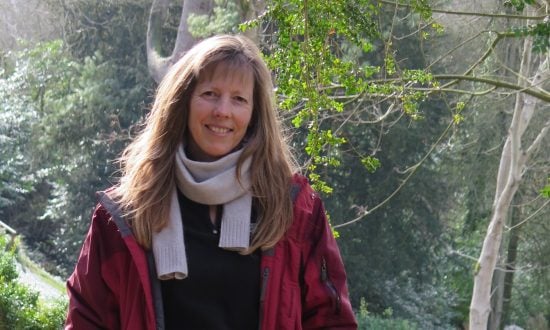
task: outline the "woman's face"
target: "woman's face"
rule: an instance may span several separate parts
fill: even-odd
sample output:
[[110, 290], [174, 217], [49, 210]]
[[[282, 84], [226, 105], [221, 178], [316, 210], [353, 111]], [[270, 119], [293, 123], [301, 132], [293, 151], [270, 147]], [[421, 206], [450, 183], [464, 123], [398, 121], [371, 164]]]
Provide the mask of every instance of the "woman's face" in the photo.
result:
[[191, 96], [188, 123], [188, 139], [187, 150], [191, 159], [208, 162], [216, 160], [226, 155], [236, 148], [245, 136], [253, 112], [253, 94], [254, 78], [250, 69], [236, 70], [231, 66], [221, 63], [214, 67], [213, 71], [203, 73], [198, 82]]

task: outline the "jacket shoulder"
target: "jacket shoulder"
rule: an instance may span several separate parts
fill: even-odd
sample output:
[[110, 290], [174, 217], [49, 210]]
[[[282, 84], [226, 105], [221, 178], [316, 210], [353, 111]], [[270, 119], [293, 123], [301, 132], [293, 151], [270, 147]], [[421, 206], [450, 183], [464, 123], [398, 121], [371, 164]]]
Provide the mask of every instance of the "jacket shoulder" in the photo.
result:
[[294, 199], [294, 215], [293, 223], [289, 231], [289, 237], [300, 240], [304, 240], [316, 230], [326, 226], [326, 218], [324, 213], [324, 209], [322, 201], [318, 193], [314, 191], [308, 181], [308, 179], [301, 175], [295, 175], [293, 178], [293, 189], [297, 189], [299, 190]]
[[313, 189], [309, 183], [308, 179], [304, 176], [300, 174], [295, 174], [292, 179], [292, 183], [291, 192], [294, 206], [306, 207], [311, 206], [309, 200], [314, 200], [320, 196], [316, 193]]
[[109, 193], [110, 189], [109, 190], [96, 192], [96, 196], [98, 201], [94, 214], [93, 219], [96, 219], [104, 225], [113, 226], [113, 224], [120, 233], [123, 238], [132, 234], [130, 227], [127, 222], [123, 214], [123, 212], [119, 204], [110, 197]]

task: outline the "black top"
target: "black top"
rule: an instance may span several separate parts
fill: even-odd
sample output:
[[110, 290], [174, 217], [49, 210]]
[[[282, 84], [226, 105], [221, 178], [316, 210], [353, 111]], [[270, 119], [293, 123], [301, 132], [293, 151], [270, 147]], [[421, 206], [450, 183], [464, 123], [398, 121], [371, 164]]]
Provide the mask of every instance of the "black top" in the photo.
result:
[[187, 260], [189, 273], [187, 278], [183, 280], [169, 280], [161, 281], [162, 295], [166, 329], [232, 329], [239, 330], [258, 329], [259, 323], [260, 268], [260, 253], [242, 256], [237, 252], [225, 250], [218, 247], [222, 207], [218, 208], [216, 226], [210, 220], [208, 206], [191, 201], [178, 191], [178, 197], [182, 212]]

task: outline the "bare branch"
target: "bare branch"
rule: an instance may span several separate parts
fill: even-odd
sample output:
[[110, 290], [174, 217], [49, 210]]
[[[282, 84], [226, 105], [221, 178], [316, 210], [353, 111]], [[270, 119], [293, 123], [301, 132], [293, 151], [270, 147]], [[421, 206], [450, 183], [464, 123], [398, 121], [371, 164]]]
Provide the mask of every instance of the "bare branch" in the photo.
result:
[[550, 121], [548, 121], [543, 128], [539, 133], [533, 142], [529, 147], [526, 152], [526, 158], [528, 159], [538, 148], [547, 134], [550, 128]]
[[532, 213], [526, 218], [520, 222], [515, 225], [511, 227], [506, 227], [507, 231], [513, 230], [514, 229], [522, 225], [528, 221], [532, 218], [539, 214], [544, 208], [550, 204], [550, 199], [549, 199], [539, 208]]
[[514, 84], [503, 81], [480, 77], [461, 75], [442, 74], [444, 75], [434, 75], [434, 78], [443, 80], [447, 80], [447, 79], [460, 81], [463, 80], [483, 83], [495, 86], [496, 87], [509, 89], [519, 91], [532, 96], [536, 98], [546, 102], [550, 102], [550, 93], [547, 92], [537, 91], [529, 87], [524, 87]]
[[451, 121], [447, 127], [439, 137], [432, 145], [428, 151], [420, 161], [408, 169], [409, 173], [396, 189], [388, 196], [381, 202], [369, 210], [365, 207], [358, 207], [360, 210], [360, 214], [355, 218], [346, 222], [332, 226], [335, 229], [350, 225], [362, 219], [384, 205], [390, 200], [401, 190], [420, 167], [436, 148], [454, 125], [454, 121]]
[[[499, 14], [490, 13], [470, 12], [454, 11], [450, 10], [436, 9], [432, 8], [431, 11], [435, 13], [439, 13], [452, 15], [469, 16], [483, 17], [498, 18], [512, 19], [533, 20], [544, 20], [547, 16], [543, 15], [533, 16], [521, 15]], [[412, 6], [408, 4], [400, 3], [384, 0], [378, 0], [378, 2], [389, 5], [403, 7], [408, 8], [412, 8]]]
[[503, 39], [504, 36], [501, 34], [497, 34], [497, 37], [493, 41], [483, 56], [482, 56], [472, 65], [470, 67], [464, 74], [464, 75], [468, 75], [472, 73], [475, 68], [477, 67], [484, 61], [493, 53], [495, 48], [499, 41]]
[[473, 96], [481, 96], [489, 94], [493, 92], [494, 92], [497, 87], [493, 86], [483, 91], [472, 91], [456, 89], [446, 88], [436, 88], [438, 89], [430, 88], [413, 88], [413, 90], [423, 91], [433, 93], [438, 92], [442, 92], [458, 94], [463, 94]]
[[427, 66], [427, 69], [429, 69], [436, 64], [463, 46], [469, 43], [483, 34], [491, 31], [481, 31], [476, 34], [468, 38], [449, 50], [444, 54], [435, 60]]

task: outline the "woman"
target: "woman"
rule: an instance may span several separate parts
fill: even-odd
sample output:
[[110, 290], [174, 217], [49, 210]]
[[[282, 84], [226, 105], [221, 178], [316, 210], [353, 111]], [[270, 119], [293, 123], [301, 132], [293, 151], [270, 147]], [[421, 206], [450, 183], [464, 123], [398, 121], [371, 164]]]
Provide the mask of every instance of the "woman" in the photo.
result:
[[296, 175], [276, 117], [271, 76], [258, 49], [251, 41], [239, 36], [219, 36], [205, 40], [194, 47], [172, 67], [159, 86], [153, 107], [142, 131], [123, 153], [121, 182], [109, 191], [102, 193], [76, 267], [68, 282], [70, 302], [66, 328], [85, 329], [295, 329], [322, 328], [355, 329], [356, 324], [348, 297], [345, 274], [338, 248], [329, 228], [321, 201], [302, 176]]

